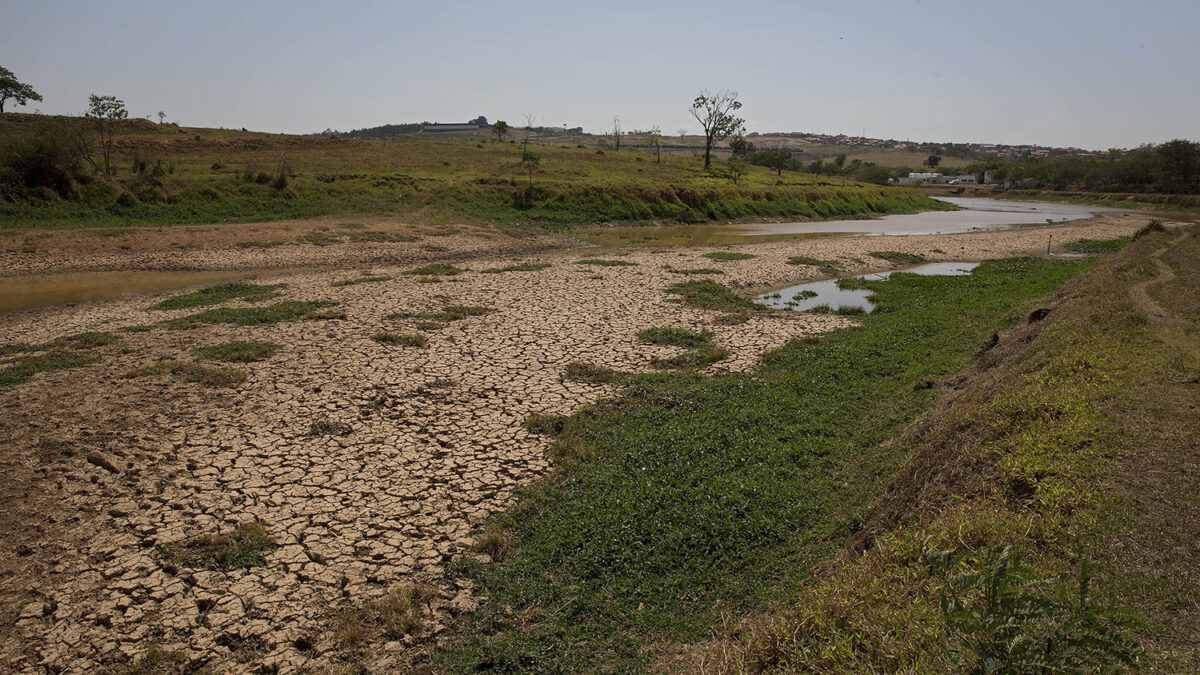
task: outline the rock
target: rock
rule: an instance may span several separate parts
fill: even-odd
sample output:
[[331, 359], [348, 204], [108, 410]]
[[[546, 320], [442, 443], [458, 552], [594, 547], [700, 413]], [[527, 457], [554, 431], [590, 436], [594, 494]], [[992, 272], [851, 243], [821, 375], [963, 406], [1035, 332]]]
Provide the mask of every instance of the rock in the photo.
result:
[[98, 451], [91, 451], [86, 456], [86, 461], [93, 465], [104, 469], [112, 473], [120, 473], [121, 470], [114, 460], [107, 455]]

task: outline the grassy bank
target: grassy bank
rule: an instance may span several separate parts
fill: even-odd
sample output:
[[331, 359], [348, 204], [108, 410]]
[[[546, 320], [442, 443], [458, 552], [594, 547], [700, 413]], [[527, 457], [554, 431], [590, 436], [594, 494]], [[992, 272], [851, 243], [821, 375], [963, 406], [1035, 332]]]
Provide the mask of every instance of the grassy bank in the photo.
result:
[[530, 176], [521, 163], [522, 144], [479, 140], [356, 140], [157, 125], [139, 120], [122, 125], [115, 140], [114, 175], [105, 177], [83, 169], [83, 162], [72, 154], [70, 139], [80, 132], [74, 119], [13, 114], [0, 117], [0, 121], [0, 228], [105, 226], [256, 221], [328, 216], [396, 215], [417, 222], [465, 222], [558, 224], [658, 220], [701, 222], [761, 217], [823, 218], [906, 212], [945, 206], [916, 191], [826, 180], [797, 173], [779, 178], [766, 168], [750, 166], [736, 180], [719, 163], [714, 173], [705, 172], [696, 158], [667, 156], [659, 163], [643, 153], [601, 151], [578, 144], [533, 144], [529, 147], [541, 156], [539, 168]]
[[489, 598], [461, 629], [439, 665], [450, 671], [538, 672], [627, 671], [670, 664], [678, 654], [672, 646], [704, 640], [725, 615], [739, 616], [772, 603], [778, 595], [811, 577], [815, 566], [859, 532], [864, 514], [905, 458], [907, 449], [883, 443], [936, 401], [936, 383], [963, 369], [986, 336], [1025, 315], [1031, 301], [1052, 291], [1089, 263], [1021, 259], [987, 262], [968, 277], [898, 275], [872, 283], [880, 307], [857, 327], [789, 345], [766, 356], [755, 374], [706, 377], [684, 373], [636, 376], [621, 383], [621, 396], [559, 421], [539, 420], [538, 428], [557, 432], [551, 451], [559, 470], [550, 478], [522, 492], [515, 507], [495, 521], [482, 539], [484, 550], [503, 560], [491, 563], [464, 562], [462, 572], [474, 578], [477, 594]]

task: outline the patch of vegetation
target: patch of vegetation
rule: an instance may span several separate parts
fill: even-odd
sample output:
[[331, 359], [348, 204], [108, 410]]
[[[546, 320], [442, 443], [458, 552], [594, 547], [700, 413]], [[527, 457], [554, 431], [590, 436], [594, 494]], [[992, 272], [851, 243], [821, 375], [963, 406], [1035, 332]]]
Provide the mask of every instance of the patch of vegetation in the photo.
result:
[[749, 321], [749, 315], [742, 313], [732, 313], [730, 314], [722, 314], [713, 319], [713, 323], [719, 325], [739, 325]]
[[673, 327], [656, 327], [643, 330], [638, 334], [639, 341], [645, 344], [670, 345], [688, 348], [695, 348], [710, 344], [712, 339], [712, 333], [706, 330], [698, 332], [683, 328]]
[[610, 267], [621, 266], [633, 266], [638, 264], [630, 261], [610, 259], [583, 259], [581, 260], [575, 261], [575, 264]]
[[[865, 512], [907, 454], [907, 448], [881, 445], [928, 408], [938, 392], [914, 386], [923, 380], [947, 378], [969, 363], [979, 341], [1012, 320], [1014, 307], [1050, 292], [1089, 262], [1023, 259], [984, 263], [971, 276], [902, 276], [870, 283], [882, 310], [864, 317], [861, 327], [831, 332], [818, 340], [797, 340], [765, 356], [756, 373], [706, 377], [689, 372], [637, 375], [622, 383], [621, 396], [568, 418], [539, 418], [529, 426], [554, 435], [577, 460], [560, 466], [556, 475], [518, 492], [516, 504], [503, 516], [521, 547], [506, 562], [489, 565], [459, 564], [487, 600], [462, 628], [438, 665], [448, 671], [496, 670], [557, 672], [646, 670], [655, 647], [703, 641], [722, 618], [776, 605], [781, 591], [801, 584], [824, 557], [845, 545]], [[897, 612], [910, 611], [909, 603], [892, 602]], [[848, 644], [843, 654], [859, 654]]]
[[245, 241], [237, 242], [233, 245], [237, 248], [245, 249], [252, 248], [271, 248], [285, 244], [286, 242], [282, 240], [270, 240], [268, 241]]
[[335, 643], [344, 648], [357, 648], [381, 637], [393, 640], [420, 633], [422, 629], [422, 617], [430, 600], [438, 596], [436, 588], [423, 584], [405, 584], [393, 588], [381, 598], [368, 601], [359, 607], [345, 610], [334, 621], [332, 637]]
[[491, 307], [476, 306], [452, 305], [444, 308], [438, 312], [421, 313], [401, 312], [390, 313], [383, 318], [388, 319], [411, 319], [411, 318], [449, 322], [461, 320], [469, 316], [481, 316], [494, 311]]
[[737, 295], [721, 284], [708, 280], [675, 283], [666, 289], [667, 293], [681, 295], [681, 300], [684, 304], [702, 309], [719, 310], [741, 310], [764, 311], [764, 307]]
[[255, 302], [280, 296], [279, 290], [283, 285], [262, 285], [239, 282], [232, 282], [212, 286], [190, 293], [167, 298], [149, 308], [153, 310], [171, 310], [218, 304], [237, 298], [250, 302]]
[[270, 357], [279, 349], [279, 345], [270, 342], [250, 341], [236, 341], [203, 347], [199, 347], [195, 350], [200, 356], [221, 361], [246, 363], [261, 361]]
[[310, 425], [308, 432], [308, 436], [345, 436], [350, 435], [353, 431], [352, 427], [348, 424], [338, 421], [325, 418], [321, 418], [313, 421]]
[[224, 323], [244, 326], [261, 325], [315, 318], [345, 318], [343, 313], [339, 312], [337, 317], [316, 315], [316, 311], [336, 304], [328, 301], [285, 301], [264, 307], [242, 308], [217, 308], [166, 322], [169, 327], [184, 328], [201, 323], [214, 324]]
[[700, 268], [682, 269], [667, 267], [667, 271], [674, 274], [689, 275], [723, 274], [724, 274], [724, 271], [716, 268]]
[[868, 253], [871, 256], [891, 262], [898, 265], [915, 265], [926, 262], [926, 258], [922, 255], [892, 251], [876, 251]]
[[428, 340], [425, 336], [418, 334], [401, 334], [385, 331], [378, 331], [371, 338], [381, 343], [409, 347], [423, 348], [428, 346]]
[[25, 382], [38, 373], [74, 368], [94, 363], [99, 360], [99, 356], [90, 352], [71, 351], [64, 349], [51, 349], [49, 350], [23, 356], [7, 361], [0, 372], [0, 386], [11, 386]]
[[710, 344], [706, 344], [667, 358], [655, 357], [650, 361], [654, 367], [672, 369], [702, 369], [713, 363], [729, 358], [730, 354], [726, 349]]
[[336, 287], [347, 286], [356, 284], [382, 282], [391, 280], [392, 276], [382, 275], [371, 275], [365, 274], [359, 277], [335, 281], [330, 285]]
[[611, 368], [578, 361], [572, 361], [567, 366], [563, 374], [564, 379], [582, 381], [598, 384], [614, 383], [625, 379], [627, 375]]
[[1165, 232], [1166, 229], [1162, 222], [1156, 219], [1153, 219], [1145, 225], [1137, 230], [1133, 236], [1132, 240], [1136, 241], [1145, 236], [1158, 232]]
[[825, 276], [836, 276], [842, 273], [837, 262], [804, 256], [794, 256], [787, 260], [787, 264], [817, 267]]
[[204, 386], [218, 388], [233, 388], [244, 382], [247, 378], [247, 373], [238, 370], [225, 368], [214, 368], [191, 362], [176, 360], [167, 360], [151, 365], [133, 369], [126, 372], [124, 377], [132, 379], [145, 376], [166, 374], [179, 375], [186, 381], [200, 384]]
[[808, 308], [804, 312], [819, 314], [833, 314], [849, 316], [857, 316], [864, 315], [868, 313], [863, 307], [855, 305], [840, 305], [834, 308], [827, 304], [823, 304]]
[[460, 274], [468, 270], [459, 268], [447, 263], [434, 263], [410, 270], [405, 273], [411, 275], [436, 276], [452, 276]]
[[276, 545], [263, 523], [258, 521], [251, 521], [240, 524], [230, 532], [200, 535], [179, 543], [164, 545], [158, 549], [159, 557], [165, 564], [178, 567], [223, 570], [249, 568], [265, 564], [264, 554], [274, 549]]
[[187, 667], [187, 653], [182, 649], [165, 651], [156, 644], [151, 644], [141, 656], [129, 662], [111, 665], [100, 671], [103, 675], [177, 675], [194, 672]]
[[492, 561], [497, 562], [507, 559], [518, 549], [519, 545], [513, 536], [511, 530], [501, 524], [500, 519], [492, 519], [474, 539], [472, 543], [472, 550], [490, 557]]
[[1064, 245], [1065, 250], [1078, 253], [1091, 254], [1110, 254], [1115, 253], [1131, 241], [1131, 237], [1121, 237], [1110, 240], [1105, 240], [1081, 239]]
[[519, 272], [538, 271], [550, 267], [551, 263], [543, 263], [525, 262], [527, 263], [514, 264], [499, 268], [491, 268], [483, 270], [484, 273]]
[[754, 258], [757, 257], [755, 255], [735, 252], [716, 251], [703, 254], [703, 257], [721, 261], [742, 260]]

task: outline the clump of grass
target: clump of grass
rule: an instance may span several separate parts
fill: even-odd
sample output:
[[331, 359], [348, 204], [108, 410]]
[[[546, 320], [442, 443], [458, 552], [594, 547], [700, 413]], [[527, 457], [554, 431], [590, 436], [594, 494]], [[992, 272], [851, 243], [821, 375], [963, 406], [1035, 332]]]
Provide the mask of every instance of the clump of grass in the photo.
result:
[[561, 433], [565, 427], [567, 418], [559, 415], [550, 415], [536, 412], [529, 415], [523, 422], [524, 427], [530, 432], [541, 435], [555, 435]]
[[245, 241], [237, 242], [233, 245], [237, 248], [245, 249], [252, 248], [271, 248], [285, 244], [286, 242], [282, 240], [271, 240], [269, 241]]
[[336, 226], [342, 229], [351, 229], [360, 230], [365, 228], [365, 225], [358, 223], [341, 223]]
[[828, 276], [835, 276], [842, 273], [836, 262], [805, 256], [794, 256], [787, 260], [787, 264], [810, 266], [818, 268], [824, 274]]
[[153, 310], [171, 310], [218, 304], [237, 298], [252, 302], [259, 301], [276, 297], [281, 294], [277, 291], [283, 285], [261, 285], [239, 282], [232, 282], [212, 286], [190, 293], [168, 298], [149, 308]]
[[1065, 244], [1064, 249], [1072, 252], [1088, 254], [1108, 254], [1115, 253], [1132, 240], [1128, 237], [1121, 237], [1116, 239], [1108, 240], [1080, 239], [1076, 241]]
[[410, 270], [404, 273], [410, 275], [435, 276], [452, 276], [460, 274], [468, 270], [459, 268], [447, 263], [434, 263]]
[[322, 418], [313, 421], [310, 425], [308, 433], [309, 436], [345, 436], [350, 435], [353, 431], [352, 427], [346, 423], [326, 418]]
[[603, 259], [584, 259], [575, 261], [575, 264], [599, 266], [606, 266], [610, 267], [615, 266], [632, 266], [638, 264], [633, 262], [623, 260]]
[[743, 313], [731, 313], [717, 316], [713, 321], [714, 324], [721, 325], [739, 325], [745, 323], [749, 320], [749, 316]]
[[700, 347], [711, 343], [712, 333], [706, 330], [698, 332], [683, 328], [673, 327], [656, 327], [643, 330], [638, 334], [639, 340], [644, 344], [669, 345], [690, 348]]
[[624, 379], [626, 375], [611, 368], [578, 361], [573, 361], [568, 364], [564, 372], [563, 379], [575, 380], [596, 383], [613, 383]]
[[752, 259], [756, 257], [755, 255], [742, 253], [721, 251], [715, 251], [703, 254], [704, 257], [715, 260], [724, 261]]
[[240, 308], [215, 308], [167, 322], [167, 325], [175, 327], [186, 327], [202, 323], [213, 324], [225, 323], [243, 326], [262, 325], [313, 318], [325, 318], [314, 315], [315, 311], [335, 305], [327, 301], [285, 301], [264, 307]]
[[81, 352], [62, 349], [53, 349], [45, 352], [23, 356], [10, 361], [0, 372], [0, 386], [11, 386], [25, 382], [38, 373], [74, 368], [97, 362], [100, 358], [93, 353], [85, 351]]
[[333, 641], [342, 647], [349, 648], [359, 647], [379, 636], [392, 640], [421, 632], [423, 607], [439, 593], [436, 589], [424, 584], [405, 584], [393, 588], [382, 597], [365, 603], [359, 607], [345, 610], [336, 617], [333, 628]]
[[425, 336], [418, 334], [401, 334], [385, 331], [378, 331], [371, 338], [381, 343], [410, 347], [423, 348], [428, 345], [428, 340]]
[[510, 529], [505, 527], [496, 520], [492, 520], [475, 538], [472, 544], [472, 549], [477, 552], [488, 556], [494, 561], [499, 562], [508, 558], [518, 549], [518, 544]]
[[1165, 226], [1158, 219], [1153, 219], [1134, 233], [1132, 240], [1136, 241], [1141, 238], [1155, 232], [1165, 232], [1166, 230]]
[[311, 311], [300, 317], [304, 320], [346, 320], [347, 314], [342, 310], [319, 310], [317, 311]]
[[279, 349], [279, 345], [269, 342], [247, 341], [235, 341], [197, 348], [195, 352], [204, 357], [229, 362], [239, 362], [244, 363], [260, 361], [267, 359]]
[[371, 283], [389, 281], [393, 277], [385, 275], [367, 275], [365, 274], [357, 278], [339, 280], [332, 283], [331, 286], [337, 287], [346, 286], [364, 283]]
[[158, 550], [159, 557], [166, 564], [179, 567], [224, 570], [255, 567], [265, 564], [264, 554], [274, 549], [276, 545], [263, 523], [257, 520], [240, 524], [234, 530], [224, 533], [199, 535], [179, 543], [162, 546]]
[[914, 265], [926, 262], [926, 258], [922, 255], [893, 251], [875, 251], [868, 254], [872, 256], [900, 265]]
[[822, 304], [804, 310], [805, 312], [819, 314], [832, 314], [850, 316], [857, 316], [867, 314], [866, 310], [860, 306], [850, 305], [841, 305], [835, 308], [827, 304]]
[[686, 305], [704, 309], [721, 310], [743, 309], [757, 311], [763, 311], [764, 307], [738, 296], [726, 287], [710, 280], [675, 283], [667, 288], [666, 292], [682, 296], [682, 302]]
[[398, 312], [387, 314], [384, 319], [419, 319], [443, 321], [448, 322], [460, 320], [470, 316], [480, 316], [495, 311], [491, 308], [480, 306], [451, 305], [444, 308], [439, 312], [420, 313]]
[[705, 344], [697, 348], [688, 350], [669, 358], [654, 357], [650, 363], [657, 368], [681, 369], [685, 370], [700, 369], [719, 361], [729, 358], [730, 353], [724, 348], [709, 344]]
[[242, 371], [225, 368], [214, 368], [191, 362], [176, 360], [167, 360], [148, 366], [132, 369], [125, 373], [124, 378], [135, 378], [153, 375], [169, 374], [182, 376], [185, 381], [196, 383], [209, 387], [220, 388], [233, 388], [244, 382], [247, 378], [247, 374]]
[[361, 243], [365, 242], [374, 243], [406, 243], [419, 241], [421, 238], [412, 235], [389, 233], [377, 231], [357, 231], [347, 233], [348, 240], [353, 243]]
[[182, 649], [165, 651], [157, 645], [151, 644], [141, 656], [130, 662], [116, 665], [103, 671], [115, 675], [172, 675], [189, 672], [187, 665], [187, 653]]
[[442, 228], [440, 229], [425, 231], [425, 234], [432, 236], [449, 236], [458, 234], [462, 231], [452, 228]]
[[719, 274], [724, 274], [724, 271], [716, 268], [702, 268], [682, 269], [669, 267], [665, 269], [670, 273], [684, 275], [696, 275]]
[[820, 294], [816, 292], [811, 290], [805, 289], [794, 294], [793, 298], [804, 299], [809, 299], [815, 297]]
[[491, 268], [483, 270], [483, 272], [491, 274], [505, 272], [519, 272], [538, 271], [550, 267], [551, 263], [541, 263], [527, 262], [525, 263], [515, 264], [497, 268]]
[[342, 239], [339, 235], [332, 235], [323, 231], [313, 231], [297, 237], [297, 241], [304, 243], [310, 243], [319, 246], [325, 246], [344, 243]]

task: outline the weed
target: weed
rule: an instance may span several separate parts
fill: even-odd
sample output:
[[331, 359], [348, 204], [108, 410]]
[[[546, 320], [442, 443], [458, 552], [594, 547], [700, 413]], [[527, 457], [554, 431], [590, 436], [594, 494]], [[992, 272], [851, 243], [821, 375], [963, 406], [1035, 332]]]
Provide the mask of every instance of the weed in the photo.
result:
[[719, 325], [739, 325], [745, 323], [749, 320], [749, 316], [743, 313], [733, 313], [729, 314], [722, 314], [713, 319], [713, 323]]
[[1077, 253], [1092, 254], [1108, 254], [1115, 253], [1132, 240], [1128, 237], [1121, 237], [1110, 240], [1104, 240], [1082, 239], [1064, 245], [1064, 249]]
[[247, 374], [242, 371], [224, 368], [213, 368], [192, 362], [173, 360], [166, 360], [152, 365], [133, 369], [126, 372], [124, 377], [129, 379], [153, 375], [167, 374], [180, 375], [186, 381], [200, 384], [204, 386], [218, 388], [233, 388], [244, 382], [247, 378]]
[[603, 383], [613, 383], [623, 380], [627, 375], [610, 368], [573, 360], [566, 367], [563, 377], [565, 379], [589, 382], [598, 384]]
[[153, 310], [171, 310], [218, 304], [237, 298], [250, 302], [255, 302], [280, 296], [278, 290], [283, 285], [261, 285], [238, 282], [232, 282], [211, 286], [191, 293], [167, 298], [149, 308]]
[[410, 270], [404, 273], [410, 275], [439, 276], [452, 276], [460, 274], [468, 270], [459, 268], [447, 263], [435, 263]]
[[680, 369], [700, 369], [719, 361], [726, 359], [730, 356], [729, 350], [713, 345], [708, 344], [688, 350], [669, 358], [654, 357], [650, 363], [657, 368]]
[[333, 629], [333, 641], [342, 647], [351, 648], [358, 647], [379, 636], [392, 640], [421, 632], [423, 607], [438, 594], [437, 590], [425, 584], [404, 584], [393, 588], [382, 597], [365, 603], [360, 607], [345, 610], [335, 618]]
[[726, 287], [710, 280], [675, 283], [665, 290], [669, 293], [682, 296], [681, 301], [686, 305], [704, 309], [719, 310], [730, 310], [743, 309], [757, 311], [764, 311], [764, 307], [738, 296]]
[[309, 436], [346, 436], [353, 433], [353, 428], [348, 424], [338, 421], [325, 418], [321, 418], [313, 421], [310, 425], [308, 433]]
[[566, 418], [558, 415], [550, 415], [536, 412], [530, 414], [524, 421], [523, 426], [528, 430], [533, 433], [541, 435], [555, 435], [562, 432], [566, 423]]
[[674, 274], [689, 275], [724, 274], [724, 271], [716, 268], [702, 268], [682, 269], [667, 267], [667, 271]]
[[517, 549], [518, 545], [510, 530], [502, 525], [496, 520], [492, 520], [475, 538], [472, 544], [472, 549], [490, 557], [493, 561], [500, 562], [510, 557]]
[[688, 348], [700, 347], [711, 343], [712, 333], [706, 330], [699, 332], [677, 327], [658, 327], [642, 330], [638, 335], [639, 341], [645, 344], [670, 345]]
[[525, 263], [515, 264], [497, 268], [491, 268], [483, 270], [484, 273], [519, 272], [537, 271], [551, 267], [550, 263], [541, 263], [527, 262]]
[[224, 570], [255, 567], [265, 564], [264, 554], [274, 549], [276, 545], [262, 522], [256, 520], [240, 524], [233, 530], [225, 533], [199, 535], [179, 543], [164, 545], [158, 549], [160, 559], [166, 564], [179, 567]]
[[804, 256], [796, 256], [788, 259], [786, 263], [794, 265], [800, 265], [816, 267], [826, 276], [835, 276], [840, 275], [841, 271], [836, 262]]
[[875, 251], [868, 254], [872, 256], [899, 265], [916, 265], [925, 262], [926, 258], [922, 255], [892, 251]]
[[428, 346], [428, 340], [425, 336], [418, 334], [399, 334], [386, 331], [378, 331], [371, 338], [382, 343], [410, 347], [423, 348]]
[[247, 341], [235, 341], [204, 347], [197, 348], [195, 352], [204, 357], [222, 361], [247, 363], [265, 360], [271, 356], [279, 349], [279, 345], [269, 342]]
[[388, 319], [408, 319], [413, 318], [417, 319], [434, 320], [449, 322], [463, 319], [469, 316], [482, 316], [495, 310], [481, 306], [450, 305], [439, 312], [421, 313], [399, 312], [388, 314], [383, 318]]
[[275, 324], [274, 323], [314, 318], [345, 318], [342, 313], [332, 317], [323, 317], [315, 314], [316, 310], [335, 305], [327, 301], [285, 301], [264, 307], [244, 308], [217, 308], [166, 322], [169, 327], [184, 328], [201, 323], [214, 324], [225, 323], [243, 326]]
[[26, 355], [11, 361], [0, 371], [0, 386], [11, 386], [25, 382], [38, 373], [75, 368], [97, 362], [100, 357], [90, 352], [69, 351], [64, 349], [51, 349], [42, 353]]
[[353, 285], [365, 283], [371, 283], [389, 281], [392, 277], [385, 275], [367, 275], [365, 274], [357, 278], [346, 279], [333, 282], [331, 286], [337, 287]]
[[420, 241], [419, 237], [410, 235], [380, 232], [374, 231], [348, 232], [349, 242], [358, 243], [368, 242], [373, 243], [406, 243]]
[[715, 251], [703, 254], [703, 257], [709, 258], [715, 260], [723, 261], [742, 260], [755, 258], [755, 255], [735, 252]]
[[237, 242], [233, 245], [237, 248], [245, 249], [252, 248], [271, 248], [285, 244], [286, 242], [282, 240], [271, 240], [269, 241], [245, 241]]
[[607, 259], [584, 259], [575, 261], [576, 264], [587, 265], [612, 267], [613, 266], [633, 266], [638, 264], [630, 261]]

